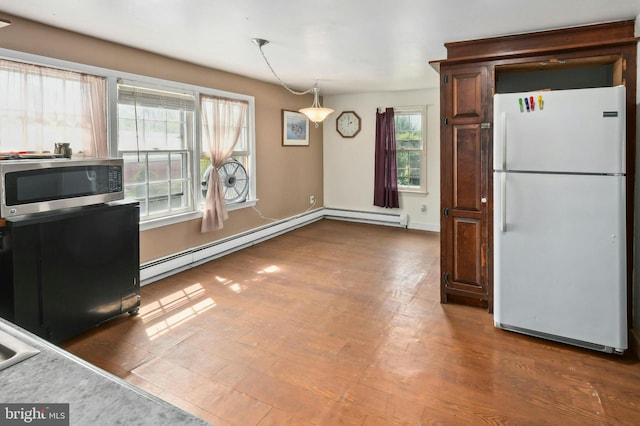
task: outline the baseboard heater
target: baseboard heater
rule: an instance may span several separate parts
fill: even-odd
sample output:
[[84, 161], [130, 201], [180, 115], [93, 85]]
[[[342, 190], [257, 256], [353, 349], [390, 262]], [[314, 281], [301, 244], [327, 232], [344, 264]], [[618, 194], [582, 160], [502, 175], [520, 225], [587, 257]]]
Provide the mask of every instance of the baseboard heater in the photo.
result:
[[152, 261], [141, 265], [140, 272], [140, 281], [142, 286], [146, 285], [163, 278], [199, 265], [266, 240], [317, 221], [323, 218], [376, 224], [401, 227], [407, 227], [407, 215], [401, 214], [377, 213], [338, 209], [330, 209], [324, 208], [308, 212], [217, 241]]
[[351, 221], [377, 224], [402, 227], [407, 227], [408, 223], [408, 216], [405, 214], [381, 213], [375, 212], [367, 212], [342, 209], [324, 208], [324, 217], [328, 219]]
[[323, 215], [322, 209], [318, 209], [242, 233], [217, 241], [143, 264], [140, 269], [140, 280], [142, 286], [163, 278], [199, 265], [274, 237], [322, 219]]

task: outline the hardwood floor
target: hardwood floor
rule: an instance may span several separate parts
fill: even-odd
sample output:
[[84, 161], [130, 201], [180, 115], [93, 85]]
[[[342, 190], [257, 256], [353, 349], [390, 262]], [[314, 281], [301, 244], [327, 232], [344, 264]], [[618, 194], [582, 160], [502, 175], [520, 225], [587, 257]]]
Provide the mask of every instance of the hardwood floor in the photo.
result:
[[439, 234], [427, 232], [355, 223], [323, 220], [142, 288], [142, 307], [137, 317], [122, 316], [64, 344], [65, 349], [184, 409], [218, 425], [415, 425], [438, 424], [599, 425], [640, 424], [640, 364], [630, 355], [621, 356], [602, 354], [495, 329], [490, 314], [478, 307], [439, 303]]

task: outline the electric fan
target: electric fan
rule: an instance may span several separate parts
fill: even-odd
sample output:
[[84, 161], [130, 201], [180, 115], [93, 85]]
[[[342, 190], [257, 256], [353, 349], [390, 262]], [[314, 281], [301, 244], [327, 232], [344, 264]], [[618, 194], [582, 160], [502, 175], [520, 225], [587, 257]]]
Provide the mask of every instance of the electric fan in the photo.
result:
[[[228, 204], [245, 201], [249, 190], [249, 180], [246, 170], [242, 164], [235, 159], [231, 158], [222, 165], [217, 170], [221, 180], [223, 188], [224, 198]], [[204, 174], [201, 184], [203, 197], [205, 197], [208, 189], [209, 177], [213, 166], [209, 165]]]

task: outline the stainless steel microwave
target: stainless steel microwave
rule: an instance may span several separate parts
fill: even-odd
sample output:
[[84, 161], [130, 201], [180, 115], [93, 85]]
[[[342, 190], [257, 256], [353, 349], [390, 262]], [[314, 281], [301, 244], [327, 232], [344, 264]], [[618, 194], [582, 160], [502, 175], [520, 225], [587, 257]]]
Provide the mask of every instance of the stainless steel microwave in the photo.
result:
[[123, 160], [114, 158], [100, 159], [85, 159], [79, 160], [62, 158], [46, 159], [27, 159], [0, 160], [0, 181], [1, 187], [0, 218], [5, 218], [67, 208], [110, 202], [124, 198], [123, 183]]

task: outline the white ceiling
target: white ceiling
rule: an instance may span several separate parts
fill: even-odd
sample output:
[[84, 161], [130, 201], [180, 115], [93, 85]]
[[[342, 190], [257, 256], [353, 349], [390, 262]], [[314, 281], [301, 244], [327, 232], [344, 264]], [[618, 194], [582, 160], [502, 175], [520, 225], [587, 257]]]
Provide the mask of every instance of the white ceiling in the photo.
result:
[[263, 49], [275, 70], [288, 85], [299, 90], [308, 89], [316, 79], [322, 94], [330, 94], [419, 89], [438, 86], [438, 76], [427, 62], [446, 57], [445, 42], [456, 41], [634, 18], [640, 15], [640, 0], [327, 0], [321, 1], [285, 0], [0, 0], [0, 18], [2, 12], [206, 66], [276, 83], [251, 38], [263, 38], [271, 41]]

